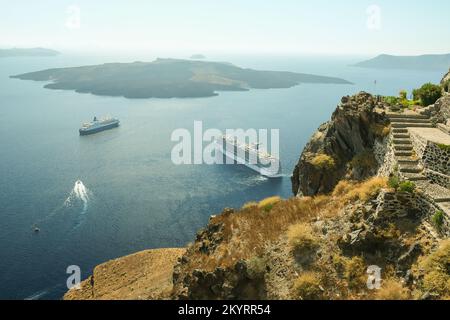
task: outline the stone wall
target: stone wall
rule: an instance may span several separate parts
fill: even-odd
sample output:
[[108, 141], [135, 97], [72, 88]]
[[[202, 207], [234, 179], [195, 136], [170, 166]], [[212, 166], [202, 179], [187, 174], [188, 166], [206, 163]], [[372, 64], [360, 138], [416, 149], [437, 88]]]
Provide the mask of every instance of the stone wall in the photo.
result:
[[[441, 210], [431, 197], [429, 197], [422, 193], [417, 192], [413, 193], [399, 192], [384, 190], [378, 195], [377, 202], [377, 206], [375, 215], [376, 219], [385, 219], [389, 220], [397, 218], [404, 218], [408, 217], [410, 218], [427, 219], [431, 224], [431, 219], [436, 213]], [[441, 231], [444, 236], [450, 236], [450, 216], [445, 215], [444, 223]]]
[[424, 175], [432, 182], [447, 188], [450, 188], [450, 150], [441, 147], [435, 143], [425, 139], [416, 133], [411, 132], [411, 140], [415, 151], [420, 163], [424, 168]]
[[425, 170], [425, 172], [424, 172], [428, 180], [429, 180], [443, 187], [450, 189], [450, 177], [449, 175], [445, 175], [435, 171], [431, 170]]
[[440, 173], [446, 175], [450, 175], [450, 149], [445, 149], [440, 147], [436, 144], [432, 142], [428, 142], [428, 144], [422, 157], [422, 160], [426, 168]]
[[374, 154], [379, 167], [377, 174], [377, 176], [382, 177], [388, 177], [394, 170], [396, 164], [395, 153], [393, 145], [393, 136], [392, 131], [384, 140], [380, 142], [379, 140], [376, 141], [374, 147]]

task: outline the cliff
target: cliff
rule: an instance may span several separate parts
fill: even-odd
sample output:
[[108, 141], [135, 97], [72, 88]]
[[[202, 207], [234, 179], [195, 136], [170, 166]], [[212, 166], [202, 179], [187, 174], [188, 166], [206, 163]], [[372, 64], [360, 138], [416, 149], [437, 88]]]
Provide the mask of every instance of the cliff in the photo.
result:
[[334, 113], [331, 120], [320, 127], [307, 144], [293, 173], [292, 184], [294, 194], [308, 196], [331, 192], [341, 179], [363, 180], [376, 174], [383, 159], [383, 155], [375, 155], [377, 143], [382, 144], [384, 139], [389, 132], [389, 123], [380, 100], [362, 91], [358, 95], [351, 97], [344, 97]]

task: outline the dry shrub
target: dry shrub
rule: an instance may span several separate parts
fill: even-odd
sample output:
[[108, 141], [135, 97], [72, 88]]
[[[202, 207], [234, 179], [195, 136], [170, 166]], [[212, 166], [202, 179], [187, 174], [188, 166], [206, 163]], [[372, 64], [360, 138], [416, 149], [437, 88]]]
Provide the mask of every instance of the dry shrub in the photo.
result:
[[296, 224], [289, 227], [287, 234], [289, 243], [295, 251], [299, 252], [306, 252], [314, 250], [318, 247], [318, 240], [314, 233], [313, 229], [309, 224], [305, 223]]
[[437, 294], [443, 297], [450, 295], [450, 239], [442, 241], [438, 249], [434, 252], [422, 260], [419, 264], [420, 269], [424, 270], [423, 287], [424, 291]]
[[341, 197], [342, 201], [346, 203], [350, 201], [354, 201], [359, 200], [366, 201], [375, 196], [380, 192], [380, 190], [387, 187], [387, 178], [375, 177], [363, 182], [354, 184], [353, 188], [349, 188], [345, 189], [345, 185], [340, 185], [337, 192], [341, 192]]
[[257, 256], [250, 258], [247, 262], [247, 271], [250, 278], [251, 279], [259, 279], [264, 278], [264, 274], [266, 273], [267, 267], [267, 262], [265, 258], [261, 257], [255, 257]]
[[270, 197], [263, 200], [259, 202], [258, 207], [259, 209], [263, 209], [265, 211], [270, 211], [277, 203], [281, 202], [281, 198], [278, 196], [273, 196], [275, 197]]
[[293, 289], [294, 291], [294, 298], [302, 300], [319, 300], [323, 299], [323, 292], [321, 288], [321, 283], [320, 274], [313, 272], [304, 273], [295, 281]]
[[242, 210], [245, 210], [258, 207], [258, 203], [256, 202], [249, 202], [245, 204], [244, 205], [242, 208]]
[[385, 281], [380, 289], [376, 291], [375, 295], [375, 299], [378, 300], [406, 300], [410, 299], [410, 293], [408, 289], [403, 287], [403, 286], [399, 281], [392, 279], [390, 279]]
[[390, 134], [391, 128], [389, 125], [377, 124], [373, 124], [370, 126], [370, 130], [378, 137], [384, 138]]
[[313, 166], [319, 169], [326, 170], [330, 170], [334, 168], [336, 164], [335, 165], [335, 161], [332, 157], [325, 154], [319, 154], [315, 156], [310, 162]]
[[342, 196], [349, 192], [349, 190], [350, 190], [355, 187], [355, 183], [352, 182], [347, 180], [341, 180], [337, 185], [334, 190], [332, 194], [333, 197], [337, 197]]
[[360, 257], [354, 257], [345, 261], [345, 267], [344, 276], [348, 283], [350, 289], [355, 289], [360, 288], [366, 285], [366, 266], [363, 259]]

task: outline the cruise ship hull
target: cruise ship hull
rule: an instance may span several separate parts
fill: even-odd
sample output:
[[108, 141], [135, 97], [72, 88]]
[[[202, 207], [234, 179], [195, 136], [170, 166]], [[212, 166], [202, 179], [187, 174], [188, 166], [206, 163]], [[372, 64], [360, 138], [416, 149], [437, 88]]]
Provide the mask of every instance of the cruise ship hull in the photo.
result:
[[79, 132], [81, 136], [89, 135], [97, 133], [103, 131], [115, 128], [119, 126], [119, 122], [115, 122], [117, 123], [106, 124], [108, 125], [100, 126], [95, 128], [85, 129], [80, 129]]
[[218, 144], [216, 146], [216, 151], [218, 152], [217, 156], [224, 156], [235, 161], [239, 164], [244, 165], [249, 168], [253, 170], [263, 176], [272, 179], [281, 178], [282, 176], [281, 172], [276, 173], [267, 169], [250, 163], [232, 153], [227, 151]]

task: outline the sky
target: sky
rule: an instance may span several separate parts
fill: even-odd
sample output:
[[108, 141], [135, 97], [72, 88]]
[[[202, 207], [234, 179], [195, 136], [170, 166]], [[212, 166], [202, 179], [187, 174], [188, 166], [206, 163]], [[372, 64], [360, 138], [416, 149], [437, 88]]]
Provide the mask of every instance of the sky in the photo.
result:
[[313, 54], [393, 54], [414, 55], [430, 53], [450, 53], [450, 0], [421, 1], [413, 0], [344, 0], [340, 1], [310, 0], [98, 0], [63, 0], [0, 0], [0, 47], [45, 47], [61, 50], [95, 52], [173, 51], [185, 51], [195, 53], [219, 52], [228, 53]]

